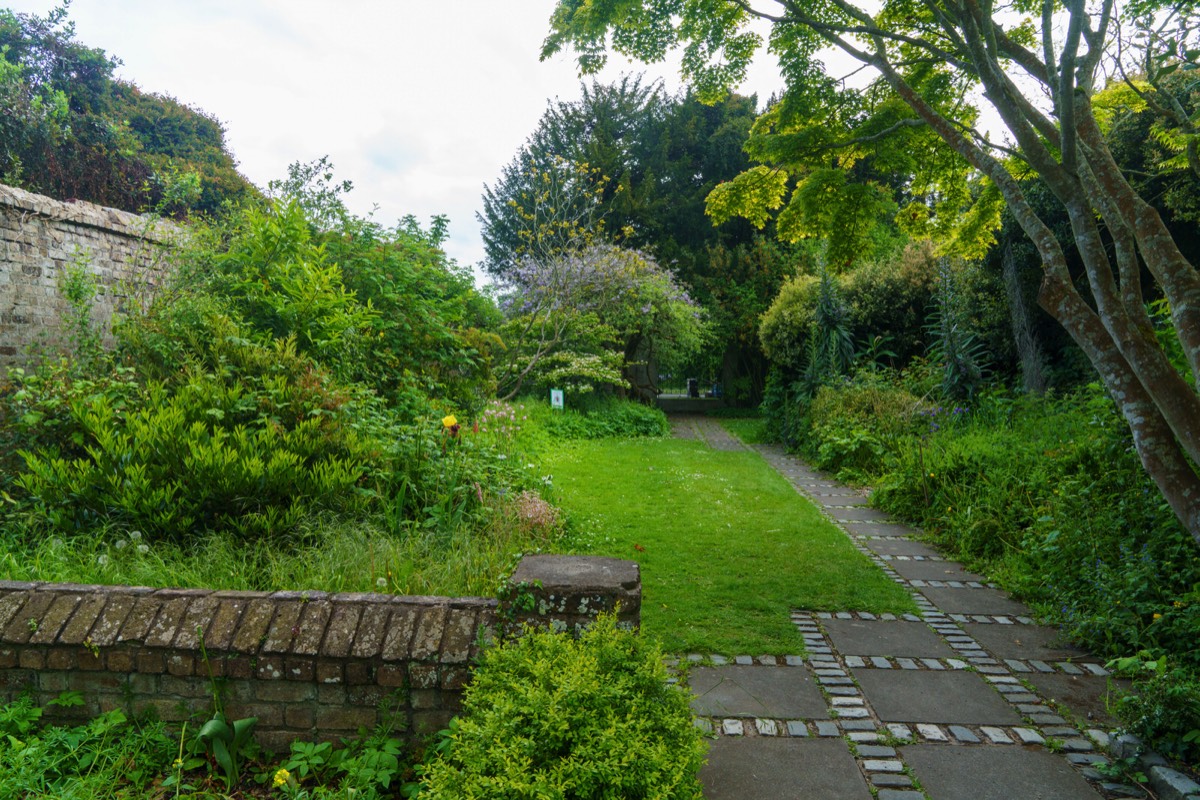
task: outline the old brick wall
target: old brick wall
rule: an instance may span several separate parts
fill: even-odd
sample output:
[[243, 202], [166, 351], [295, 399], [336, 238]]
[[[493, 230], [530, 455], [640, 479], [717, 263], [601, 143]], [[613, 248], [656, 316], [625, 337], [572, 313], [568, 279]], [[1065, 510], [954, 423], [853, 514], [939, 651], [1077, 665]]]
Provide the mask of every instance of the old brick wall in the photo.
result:
[[111, 317], [129, 302], [146, 298], [158, 283], [162, 271], [164, 247], [179, 239], [183, 230], [172, 224], [84, 202], [63, 202], [0, 184], [0, 368], [26, 362], [30, 347], [50, 352], [62, 347], [69, 306], [59, 289], [65, 268], [74, 263], [86, 264], [97, 283], [98, 292], [92, 312], [93, 322], [103, 331], [107, 331]]
[[[135, 715], [152, 711], [167, 722], [207, 718], [213, 710], [211, 673], [220, 685], [229, 718], [259, 717], [256, 738], [269, 749], [284, 752], [291, 741], [335, 739], [378, 724], [388, 724], [399, 736], [438, 731], [460, 708], [462, 691], [482, 642], [489, 641], [501, 620], [510, 621], [519, 614], [489, 598], [402, 597], [373, 594], [328, 594], [320, 592], [259, 592], [0, 582], [0, 703], [27, 691], [42, 705], [68, 690], [83, 694], [83, 706], [47, 709], [47, 718], [82, 721], [114, 707]], [[554, 609], [541, 601], [529, 620], [561, 629], [574, 628], [599, 611], [621, 605], [623, 621], [636, 626], [641, 596], [636, 564], [614, 560], [539, 556], [524, 572], [545, 584], [536, 588], [540, 599], [552, 596]]]

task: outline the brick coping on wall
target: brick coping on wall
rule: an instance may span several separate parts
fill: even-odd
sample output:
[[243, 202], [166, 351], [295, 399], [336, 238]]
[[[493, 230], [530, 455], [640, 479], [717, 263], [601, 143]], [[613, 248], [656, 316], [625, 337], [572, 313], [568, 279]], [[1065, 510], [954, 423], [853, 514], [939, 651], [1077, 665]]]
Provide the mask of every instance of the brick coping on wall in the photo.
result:
[[257, 739], [272, 750], [283, 750], [295, 739], [331, 739], [383, 723], [404, 736], [441, 729], [459, 708], [472, 663], [500, 624], [529, 623], [576, 631], [599, 612], [619, 608], [622, 623], [636, 626], [640, 615], [640, 581], [636, 564], [612, 559], [536, 556], [525, 559], [514, 575], [531, 601], [512, 609], [489, 598], [414, 597], [359, 593], [221, 591], [0, 581], [0, 700], [29, 690], [42, 705], [62, 691], [79, 691], [86, 702], [77, 708], [48, 708], [46, 716], [78, 721], [117, 707], [137, 715], [149, 711], [172, 723], [211, 714], [213, 677], [222, 687], [228, 717], [259, 717]]

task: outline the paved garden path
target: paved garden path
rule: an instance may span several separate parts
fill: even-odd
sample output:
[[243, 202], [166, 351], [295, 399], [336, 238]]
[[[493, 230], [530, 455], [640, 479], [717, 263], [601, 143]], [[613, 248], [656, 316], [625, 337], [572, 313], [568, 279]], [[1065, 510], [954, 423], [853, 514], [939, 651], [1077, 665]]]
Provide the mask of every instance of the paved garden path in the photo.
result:
[[[841, 800], [963, 800], [1096, 800], [1103, 797], [1143, 796], [1140, 791], [1112, 782], [1095, 769], [1112, 724], [1103, 703], [1110, 679], [1100, 660], [1059, 640], [1055, 629], [1036, 624], [1027, 608], [920, 540], [920, 533], [867, 506], [865, 495], [814, 470], [776, 445], [756, 445], [751, 448], [834, 521], [889, 577], [911, 590], [920, 614], [902, 615], [794, 610], [791, 616], [805, 642], [807, 655], [779, 657], [744, 654], [733, 659], [681, 656], [699, 664], [688, 672], [698, 724], [713, 734], [708, 764], [701, 773], [706, 799]], [[747, 448], [715, 420], [697, 416], [671, 417], [675, 436], [705, 441], [718, 450]]]

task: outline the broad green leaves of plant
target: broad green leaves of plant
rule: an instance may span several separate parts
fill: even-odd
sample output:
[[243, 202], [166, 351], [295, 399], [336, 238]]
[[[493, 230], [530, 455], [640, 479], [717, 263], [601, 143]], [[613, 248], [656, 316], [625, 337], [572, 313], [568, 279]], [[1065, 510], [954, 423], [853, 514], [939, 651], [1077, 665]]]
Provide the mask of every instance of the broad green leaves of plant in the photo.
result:
[[720, 184], [711, 192], [706, 201], [706, 209], [716, 225], [737, 217], [743, 217], [757, 228], [762, 229], [771, 217], [771, 212], [781, 207], [787, 186], [788, 173], [781, 169], [772, 169], [762, 164], [747, 170], [730, 181]]

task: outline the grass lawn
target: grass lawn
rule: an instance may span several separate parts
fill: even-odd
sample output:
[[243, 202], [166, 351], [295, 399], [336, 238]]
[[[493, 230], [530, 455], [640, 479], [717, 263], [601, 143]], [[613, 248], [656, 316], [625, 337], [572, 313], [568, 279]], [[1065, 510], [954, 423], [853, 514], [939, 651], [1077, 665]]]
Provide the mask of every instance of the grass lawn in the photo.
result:
[[557, 503], [567, 511], [577, 535], [572, 543], [576, 552], [632, 559], [641, 563], [643, 586], [642, 630], [660, 639], [668, 653], [705, 652], [727, 654], [782, 654], [802, 652], [802, 641], [788, 617], [791, 609], [909, 612], [915, 610], [909, 596], [852, 547], [849, 541], [755, 453], [716, 451], [693, 441], [654, 439], [568, 443], [545, 455], [544, 463], [553, 474]]

